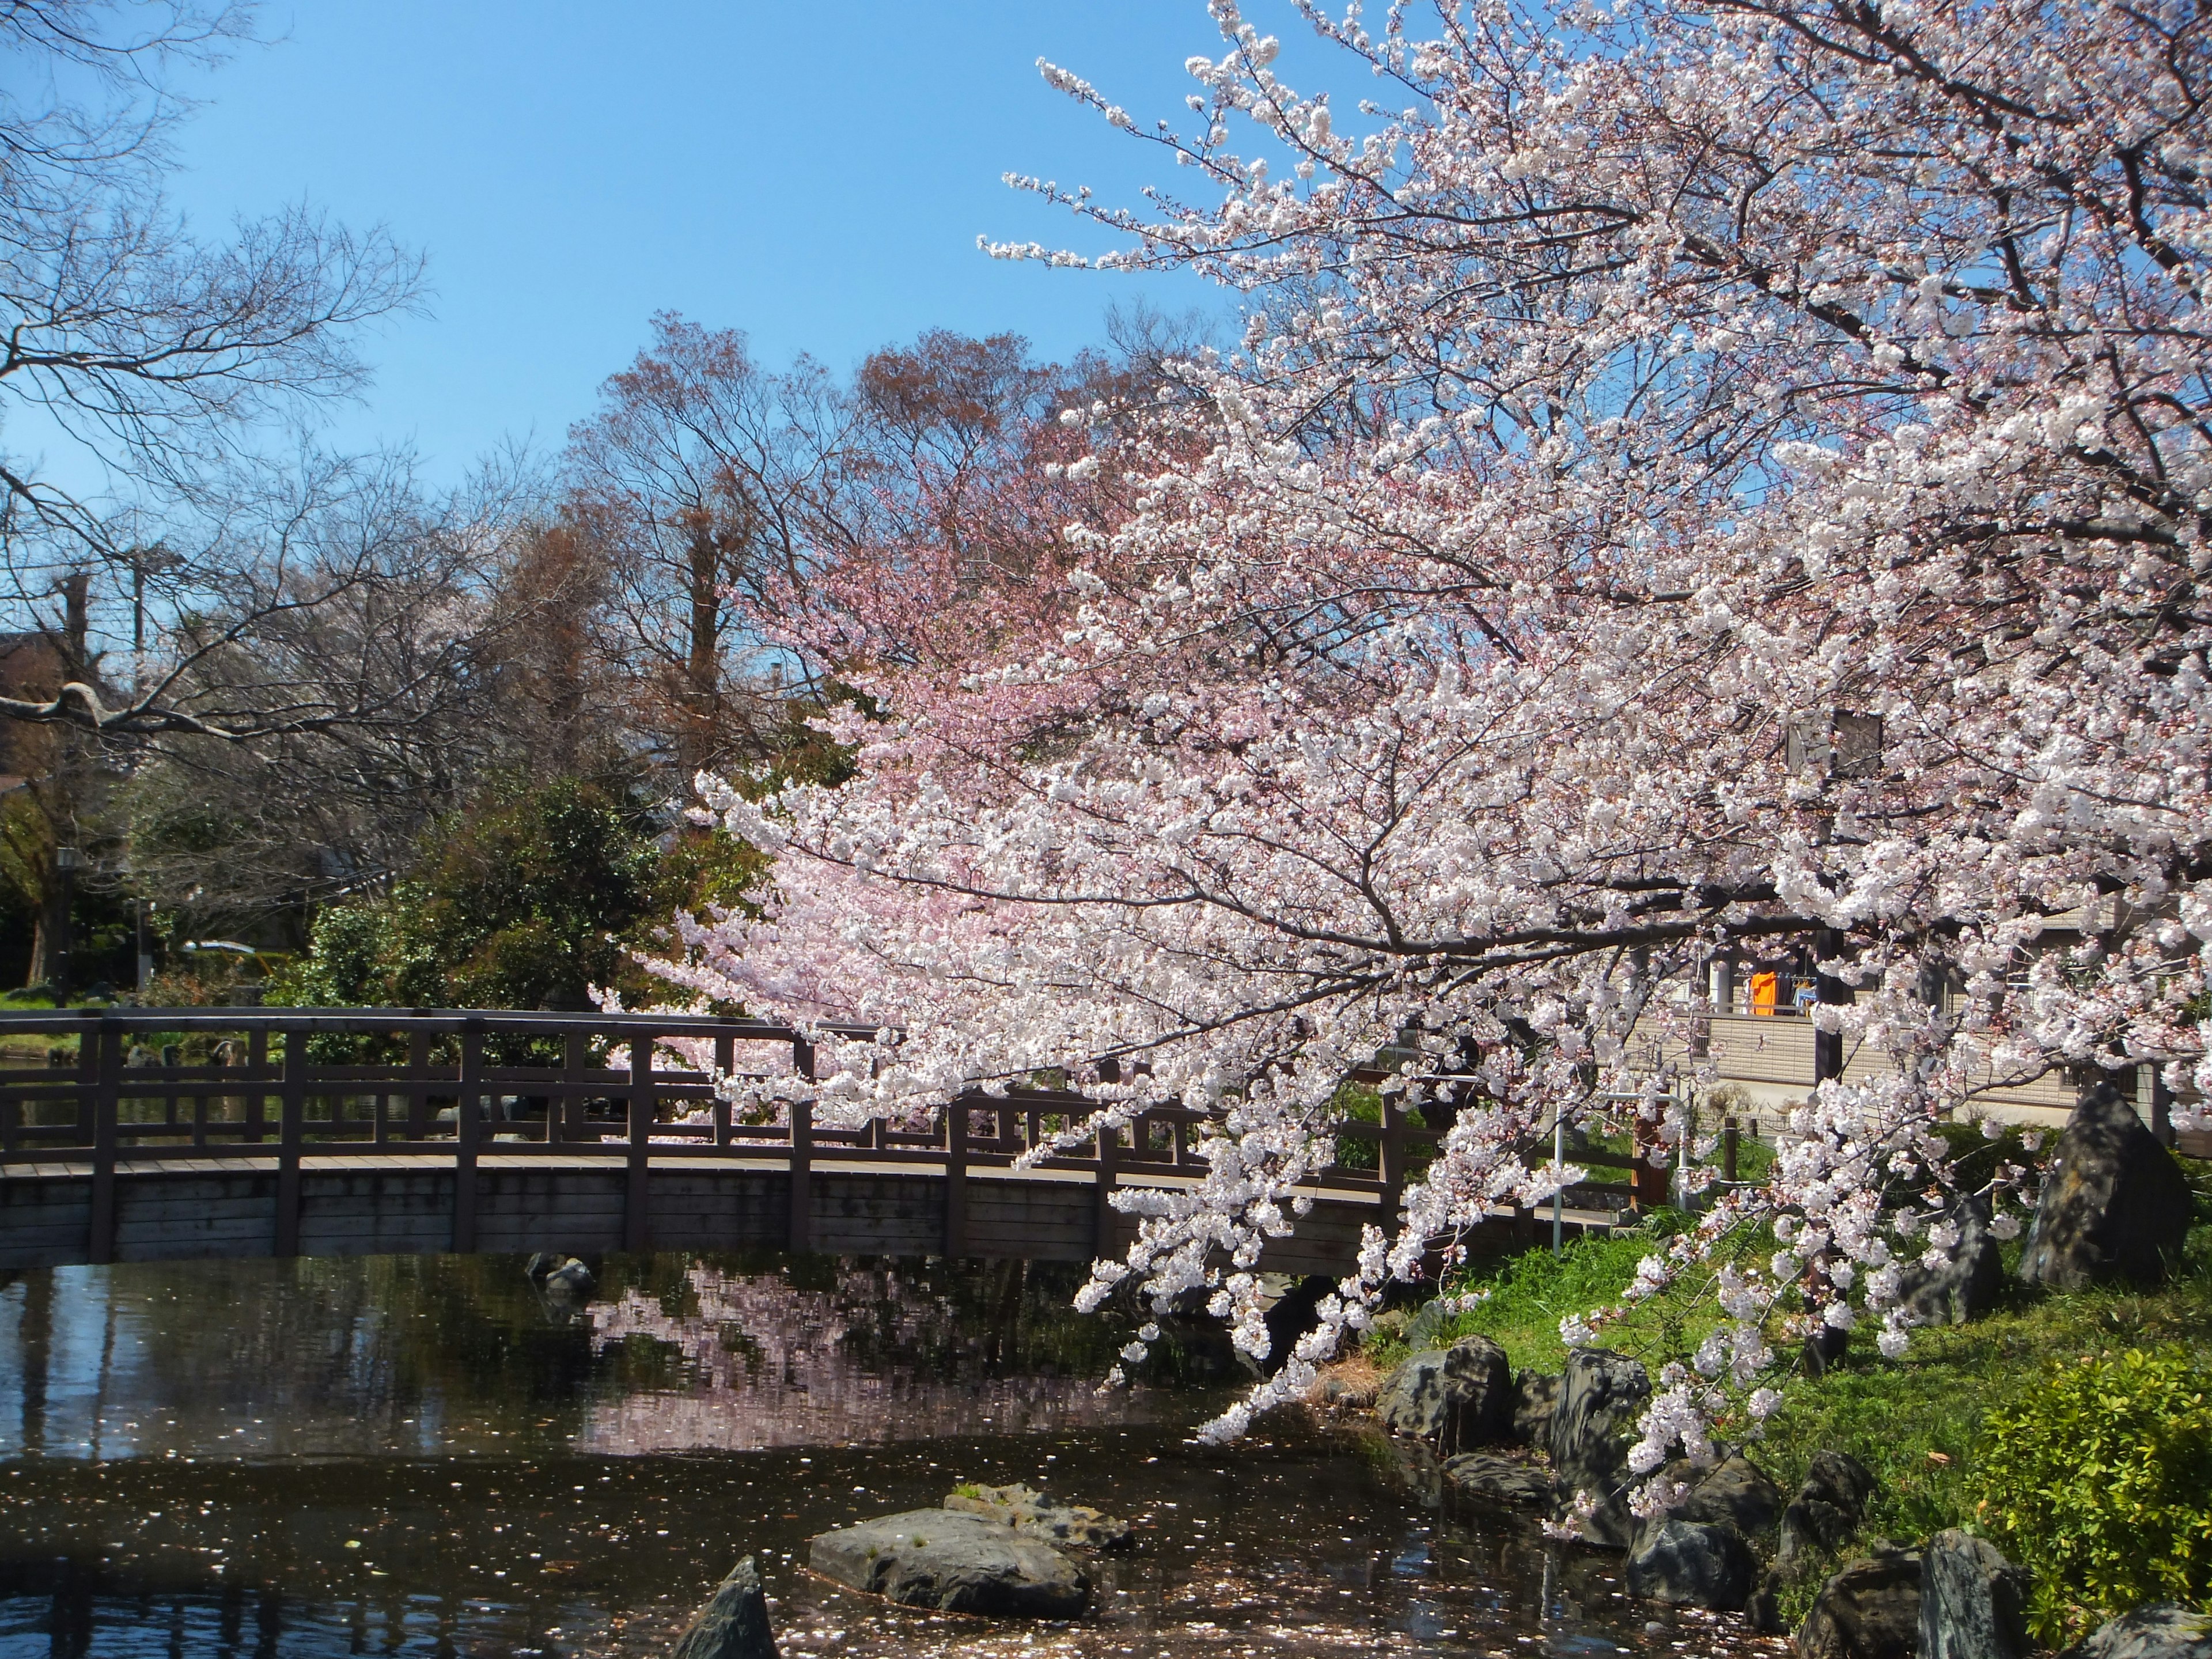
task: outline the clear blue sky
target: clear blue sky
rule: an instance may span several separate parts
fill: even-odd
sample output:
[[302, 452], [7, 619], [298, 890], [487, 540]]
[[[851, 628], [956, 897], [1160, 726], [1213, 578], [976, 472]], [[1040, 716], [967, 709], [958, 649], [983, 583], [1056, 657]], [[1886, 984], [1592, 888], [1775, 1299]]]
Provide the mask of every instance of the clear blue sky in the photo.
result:
[[1104, 199], [1133, 203], [1142, 182], [1189, 183], [1192, 175], [1042, 84], [1033, 63], [1042, 54], [1085, 76], [1141, 120], [1182, 118], [1188, 55], [1223, 50], [1201, 0], [859, 0], [809, 6], [764, 0], [326, 0], [275, 4], [263, 13], [273, 40], [191, 86], [209, 100], [183, 132], [175, 199], [204, 230], [304, 198], [356, 227], [379, 222], [429, 258], [430, 315], [397, 320], [363, 343], [378, 375], [363, 408], [341, 412], [332, 430], [345, 445], [411, 444], [437, 477], [453, 477], [505, 437], [555, 447], [605, 377], [635, 356], [658, 308], [747, 331], [765, 361], [809, 351], [842, 370], [873, 348], [938, 325], [978, 333], [1011, 327], [1055, 356], [1097, 338], [1107, 304], [1142, 295], [1169, 311], [1224, 305], [1223, 292], [1189, 277], [1136, 278], [992, 261], [975, 248], [976, 235], [1103, 248], [1098, 234], [1002, 185], [1006, 169], [1094, 186]]

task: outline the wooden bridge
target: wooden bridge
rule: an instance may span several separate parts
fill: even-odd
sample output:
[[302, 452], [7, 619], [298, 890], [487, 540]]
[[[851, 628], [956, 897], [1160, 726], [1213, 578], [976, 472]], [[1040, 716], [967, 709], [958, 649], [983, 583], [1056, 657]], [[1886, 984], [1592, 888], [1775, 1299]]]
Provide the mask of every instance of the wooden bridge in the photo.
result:
[[[809, 1040], [788, 1027], [701, 1018], [344, 1009], [268, 1011], [117, 1009], [0, 1016], [0, 1267], [216, 1256], [726, 1249], [764, 1245], [836, 1254], [1009, 1257], [1084, 1262], [1125, 1249], [1136, 1224], [1109, 1204], [1116, 1188], [1195, 1185], [1208, 1114], [1166, 1107], [1015, 1168], [1093, 1109], [1078, 1095], [1019, 1089], [939, 1110], [928, 1130], [816, 1128], [803, 1101], [778, 1125], [734, 1120], [716, 1077], [812, 1074]], [[1296, 1273], [1349, 1271], [1364, 1224], [1394, 1224], [1402, 1183], [1441, 1137], [1385, 1104], [1382, 1122], [1341, 1125], [1339, 1160], [1303, 1193], [1314, 1202], [1293, 1237], [1271, 1243], [1263, 1267]], [[1568, 1228], [1609, 1227], [1632, 1196], [1628, 1185], [1594, 1182], [1571, 1194]], [[1494, 1243], [1534, 1242], [1536, 1218], [1501, 1210]], [[1627, 1158], [1577, 1152], [1577, 1162], [1627, 1165]]]

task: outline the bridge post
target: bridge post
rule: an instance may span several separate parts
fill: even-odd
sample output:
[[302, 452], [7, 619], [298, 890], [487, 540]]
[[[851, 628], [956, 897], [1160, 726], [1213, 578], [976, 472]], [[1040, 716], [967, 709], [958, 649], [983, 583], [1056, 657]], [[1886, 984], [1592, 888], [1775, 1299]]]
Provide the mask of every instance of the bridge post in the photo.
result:
[[261, 1086], [266, 1078], [268, 1065], [268, 1029], [257, 1024], [248, 1034], [249, 1091], [242, 1103], [245, 1125], [244, 1138], [258, 1152], [264, 1135], [265, 1096]]
[[483, 1033], [481, 1020], [469, 1019], [463, 1025], [461, 1060], [457, 1107], [452, 1246], [454, 1254], [471, 1254], [476, 1247], [477, 1196], [477, 1164], [482, 1131]]
[[1378, 1159], [1381, 1194], [1379, 1224], [1387, 1233], [1394, 1230], [1406, 1174], [1405, 1122], [1401, 1096], [1385, 1095], [1382, 1102], [1382, 1131]]
[[307, 1036], [303, 1030], [286, 1031], [279, 1100], [278, 1157], [276, 1178], [274, 1255], [286, 1258], [298, 1255], [301, 1201], [301, 1163], [304, 1138], [305, 1097], [307, 1066]]
[[94, 1264], [106, 1264], [113, 1261], [116, 1232], [116, 1168], [119, 1136], [119, 1087], [121, 1064], [121, 1034], [104, 1018], [95, 1036], [88, 1032], [80, 1045], [96, 1053], [97, 1077], [93, 1099], [94, 1133], [94, 1165], [89, 1218], [88, 1259]]
[[650, 1136], [657, 1115], [653, 1082], [654, 1041], [651, 1032], [633, 1034], [629, 1046], [629, 1082], [628, 1097], [627, 1176], [624, 1209], [624, 1249], [640, 1254], [651, 1248], [648, 1206]]
[[[811, 1102], [794, 1100], [790, 1103], [789, 1206], [789, 1249], [795, 1254], [811, 1250]], [[793, 1036], [793, 1069], [801, 1079], [812, 1081], [815, 1075], [815, 1049], [811, 1042], [803, 1036]]]
[[1109, 1200], [1116, 1182], [1120, 1141], [1119, 1130], [1102, 1122], [1097, 1131], [1097, 1163], [1094, 1225], [1094, 1254], [1102, 1259], [1114, 1254], [1115, 1214]]
[[945, 1255], [951, 1260], [965, 1256], [968, 1247], [967, 1210], [967, 1171], [969, 1109], [963, 1098], [956, 1098], [945, 1108], [946, 1158], [945, 1198]]

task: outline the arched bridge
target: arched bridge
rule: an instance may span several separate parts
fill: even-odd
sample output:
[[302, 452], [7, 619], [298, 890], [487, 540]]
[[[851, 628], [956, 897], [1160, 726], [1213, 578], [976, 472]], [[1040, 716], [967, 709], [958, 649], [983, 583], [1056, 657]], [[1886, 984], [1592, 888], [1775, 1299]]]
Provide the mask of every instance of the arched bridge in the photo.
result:
[[[1108, 1201], [1116, 1187], [1182, 1185], [1200, 1179], [1201, 1111], [1164, 1108], [1018, 1170], [1015, 1162], [1091, 1109], [1078, 1095], [1037, 1088], [942, 1109], [927, 1131], [817, 1129], [804, 1103], [781, 1125], [734, 1121], [715, 1076], [811, 1072], [811, 1046], [790, 1027], [703, 1018], [373, 1009], [113, 1009], [0, 1016], [0, 1267], [217, 1256], [726, 1249], [761, 1245], [854, 1255], [993, 1256], [1083, 1261], [1125, 1249], [1135, 1225]], [[1288, 1273], [1348, 1271], [1364, 1224], [1395, 1222], [1401, 1186], [1439, 1137], [1386, 1106], [1380, 1124], [1345, 1124], [1339, 1161], [1307, 1189], [1313, 1210], [1262, 1264]], [[1571, 1194], [1569, 1227], [1610, 1225], [1628, 1188], [1596, 1182]], [[1526, 1212], [1499, 1212], [1496, 1243], [1533, 1241], [1536, 1220]]]

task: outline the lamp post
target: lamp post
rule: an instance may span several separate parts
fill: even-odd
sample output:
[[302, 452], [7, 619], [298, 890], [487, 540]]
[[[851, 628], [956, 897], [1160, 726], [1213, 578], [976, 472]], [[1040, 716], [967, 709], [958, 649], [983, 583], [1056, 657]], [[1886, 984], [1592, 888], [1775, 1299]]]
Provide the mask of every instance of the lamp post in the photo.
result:
[[58, 1007], [67, 1006], [71, 988], [73, 941], [73, 907], [76, 878], [86, 863], [82, 851], [74, 847], [57, 848], [54, 856], [54, 867], [59, 892], [52, 954], [53, 968], [49, 976]]

